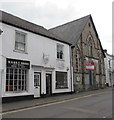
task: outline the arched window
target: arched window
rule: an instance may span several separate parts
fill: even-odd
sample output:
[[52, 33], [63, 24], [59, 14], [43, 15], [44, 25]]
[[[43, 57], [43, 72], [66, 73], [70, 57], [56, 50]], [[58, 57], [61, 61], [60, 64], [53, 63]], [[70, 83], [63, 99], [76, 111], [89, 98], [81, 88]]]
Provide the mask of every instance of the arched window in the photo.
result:
[[88, 42], [88, 47], [87, 45], [88, 49], [88, 56], [92, 56], [92, 39], [89, 35]]
[[80, 58], [79, 49], [77, 49], [76, 52], [76, 71], [79, 72], [80, 72]]

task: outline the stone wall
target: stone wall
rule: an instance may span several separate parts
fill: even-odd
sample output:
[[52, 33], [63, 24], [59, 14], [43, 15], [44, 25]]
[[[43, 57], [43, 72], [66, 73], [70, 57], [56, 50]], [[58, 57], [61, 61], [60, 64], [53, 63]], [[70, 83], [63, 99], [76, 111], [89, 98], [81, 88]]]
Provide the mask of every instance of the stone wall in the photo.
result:
[[[94, 82], [93, 89], [96, 89], [100, 87], [105, 87], [105, 75], [104, 77], [105, 73], [104, 58], [103, 54], [98, 37], [94, 28], [93, 24], [90, 19], [85, 27], [84, 31], [83, 29], [82, 35], [81, 35], [79, 40], [77, 42], [75, 48], [72, 49], [73, 57], [72, 55], [73, 59], [72, 57], [73, 62], [74, 78], [74, 87], [75, 91], [79, 91], [83, 89], [85, 89], [86, 90], [91, 88], [89, 81], [89, 72], [85, 69], [86, 63], [90, 63], [91, 62], [95, 63], [95, 69], [92, 73], [93, 78]], [[80, 69], [81, 70], [77, 71], [76, 64], [76, 56], [77, 50], [79, 51], [80, 55], [80, 60], [81, 66], [80, 64]], [[87, 38], [91, 37], [92, 49], [92, 54], [93, 55], [89, 56], [88, 43], [89, 39]], [[76, 82], [78, 77], [80, 77], [80, 81]], [[84, 84], [83, 82], [84, 80]]]

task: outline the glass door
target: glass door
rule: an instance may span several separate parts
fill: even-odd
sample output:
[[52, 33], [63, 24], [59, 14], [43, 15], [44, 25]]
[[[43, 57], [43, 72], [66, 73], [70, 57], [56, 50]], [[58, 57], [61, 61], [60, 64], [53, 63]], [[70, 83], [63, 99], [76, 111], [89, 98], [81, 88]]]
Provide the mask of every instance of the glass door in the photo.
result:
[[40, 97], [40, 86], [41, 74], [37, 72], [34, 72], [34, 97]]

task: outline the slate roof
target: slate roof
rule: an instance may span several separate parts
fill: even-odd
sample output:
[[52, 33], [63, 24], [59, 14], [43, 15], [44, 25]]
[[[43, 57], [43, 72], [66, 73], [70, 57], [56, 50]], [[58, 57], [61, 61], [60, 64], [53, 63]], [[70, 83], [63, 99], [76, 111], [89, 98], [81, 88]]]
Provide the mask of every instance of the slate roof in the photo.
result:
[[12, 26], [17, 27], [24, 30], [37, 34], [50, 38], [57, 41], [65, 43], [71, 45], [71, 43], [66, 41], [64, 41], [60, 38], [49, 31], [43, 27], [30, 22], [15, 16], [0, 10], [0, 22], [7, 24]]
[[53, 34], [58, 36], [64, 41], [73, 43], [72, 44], [72, 46], [75, 46], [81, 35], [81, 34], [83, 31], [89, 19], [91, 19], [91, 21], [93, 25], [93, 27], [95, 31], [97, 37], [100, 43], [101, 49], [104, 56], [105, 58], [105, 54], [102, 47], [99, 37], [97, 32], [92, 18], [91, 15], [87, 15], [87, 16], [81, 18], [67, 23], [56, 27], [54, 28], [49, 29], [49, 31], [53, 33]]
[[48, 30], [50, 31], [54, 34], [59, 36], [60, 37], [65, 41], [67, 42], [71, 42], [73, 46], [75, 43], [76, 45], [76, 43], [80, 36], [86, 24], [90, 18], [90, 15], [84, 17], [70, 22], [56, 27]]

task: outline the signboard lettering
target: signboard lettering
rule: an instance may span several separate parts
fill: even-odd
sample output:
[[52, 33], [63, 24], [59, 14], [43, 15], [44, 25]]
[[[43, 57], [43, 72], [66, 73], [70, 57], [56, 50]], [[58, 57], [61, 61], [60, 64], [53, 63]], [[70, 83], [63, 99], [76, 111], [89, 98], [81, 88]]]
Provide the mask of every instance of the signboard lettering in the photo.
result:
[[86, 66], [86, 70], [95, 70], [95, 64], [93, 63], [87, 63]]
[[6, 62], [7, 67], [16, 68], [26, 69], [30, 69], [30, 61], [26, 61], [14, 59], [8, 59], [7, 57], [7, 64]]

